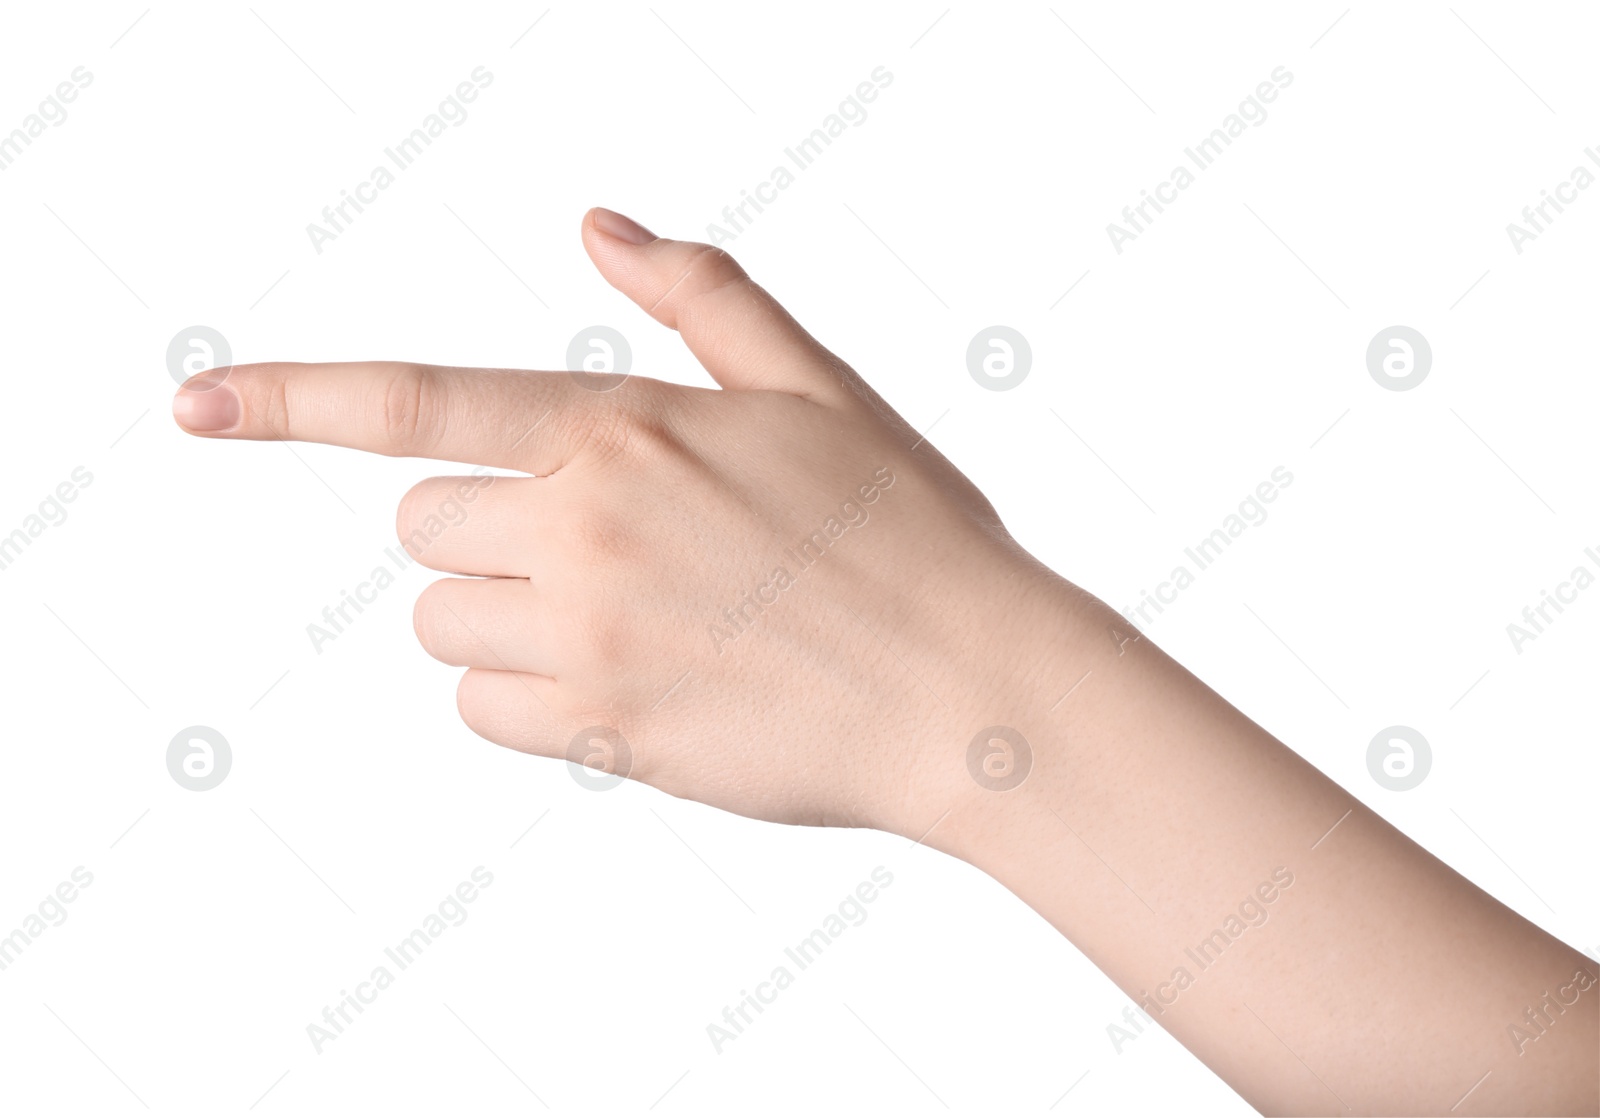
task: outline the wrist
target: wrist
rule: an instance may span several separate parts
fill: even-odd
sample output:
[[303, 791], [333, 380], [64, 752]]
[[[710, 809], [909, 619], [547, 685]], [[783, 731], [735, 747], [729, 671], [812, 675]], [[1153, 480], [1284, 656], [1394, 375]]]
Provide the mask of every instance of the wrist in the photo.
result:
[[1092, 712], [1093, 679], [1120, 659], [1119, 641], [1135, 640], [1138, 632], [1097, 599], [1027, 559], [1007, 582], [1012, 598], [1001, 607], [991, 602], [962, 628], [945, 675], [961, 681], [941, 695], [915, 749], [888, 829], [984, 868], [991, 864], [1010, 834], [1060, 810], [1069, 784], [1066, 743], [1069, 732]]

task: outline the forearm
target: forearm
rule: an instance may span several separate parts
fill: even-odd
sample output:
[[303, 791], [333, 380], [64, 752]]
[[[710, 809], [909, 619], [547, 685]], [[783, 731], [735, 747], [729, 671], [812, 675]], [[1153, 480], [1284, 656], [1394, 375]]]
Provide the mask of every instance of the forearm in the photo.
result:
[[1028, 779], [1009, 792], [973, 787], [926, 840], [990, 873], [1059, 928], [1146, 1011], [1246, 1098], [1267, 1113], [1444, 1113], [1595, 1113], [1600, 1079], [1600, 969], [1445, 866], [1256, 725], [1108, 609], [1062, 587], [1057, 631], [1072, 634], [1050, 661], [1060, 689], [1011, 699], [1033, 755]]

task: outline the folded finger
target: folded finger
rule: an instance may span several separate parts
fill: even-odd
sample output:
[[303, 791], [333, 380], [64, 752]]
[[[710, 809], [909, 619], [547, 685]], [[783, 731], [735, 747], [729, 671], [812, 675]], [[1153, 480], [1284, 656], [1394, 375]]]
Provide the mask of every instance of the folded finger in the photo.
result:
[[546, 479], [485, 475], [432, 478], [419, 482], [401, 499], [396, 520], [397, 536], [408, 555], [433, 570], [467, 575], [524, 578], [533, 574], [534, 530], [539, 503], [537, 487], [549, 484]]
[[437, 660], [452, 665], [553, 676], [554, 669], [546, 629], [538, 623], [541, 611], [536, 591], [525, 578], [494, 578], [486, 579], [442, 579], [428, 586], [419, 597], [414, 612], [414, 627], [422, 647]]

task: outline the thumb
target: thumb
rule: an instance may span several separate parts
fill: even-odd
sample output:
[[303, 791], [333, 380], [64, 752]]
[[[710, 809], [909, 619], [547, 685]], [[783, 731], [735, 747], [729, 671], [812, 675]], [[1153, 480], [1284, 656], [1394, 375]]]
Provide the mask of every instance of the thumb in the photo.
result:
[[604, 278], [662, 324], [678, 330], [688, 348], [724, 389], [773, 390], [805, 396], [824, 393], [855, 375], [840, 360], [811, 337], [768, 292], [754, 282], [726, 251], [709, 245], [661, 238], [626, 217], [600, 207], [584, 216], [583, 246]]

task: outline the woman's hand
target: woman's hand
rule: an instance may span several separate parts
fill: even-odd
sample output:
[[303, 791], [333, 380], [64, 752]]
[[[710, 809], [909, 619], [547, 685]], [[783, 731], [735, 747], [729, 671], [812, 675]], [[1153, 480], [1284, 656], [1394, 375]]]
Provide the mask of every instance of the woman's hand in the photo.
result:
[[204, 373], [180, 390], [175, 414], [190, 431], [240, 439], [301, 439], [520, 470], [536, 477], [432, 479], [403, 500], [399, 535], [426, 565], [479, 578], [441, 580], [418, 601], [417, 634], [433, 656], [468, 668], [458, 695], [464, 720], [490, 740], [535, 753], [603, 764], [676, 794], [768, 820], [877, 826], [930, 842], [986, 870], [1052, 922], [1162, 1025], [1262, 1111], [1277, 1113], [1595, 1113], [1600, 994], [1592, 962], [1462, 879], [1240, 713], [1101, 604], [1037, 565], [1010, 540], [985, 499], [838, 359], [822, 348], [720, 250], [658, 239], [619, 216], [596, 210], [584, 222], [585, 245], [604, 277], [665, 325], [675, 327], [724, 390], [697, 390], [636, 378], [605, 391], [580, 375], [451, 369], [398, 364], [258, 365]]
[[814, 340], [720, 248], [656, 238], [626, 218], [598, 209], [584, 218], [584, 245], [603, 276], [664, 326], [675, 328], [723, 390], [689, 388], [635, 376], [618, 385], [582, 374], [445, 368], [390, 362], [326, 365], [260, 364], [202, 373], [179, 391], [174, 414], [190, 432], [224, 438], [304, 440], [523, 471], [536, 477], [443, 477], [420, 482], [401, 502], [397, 532], [414, 557], [435, 570], [480, 577], [438, 580], [417, 601], [416, 633], [432, 656], [467, 669], [457, 694], [462, 719], [486, 739], [531, 753], [577, 760], [745, 815], [782, 822], [878, 826], [918, 838], [974, 784], [966, 760], [972, 736], [995, 723], [1015, 723], [1059, 697], [1055, 677], [1033, 687], [1045, 663], [1059, 658], [1073, 594], [1014, 545], [984, 497], [840, 360]]

